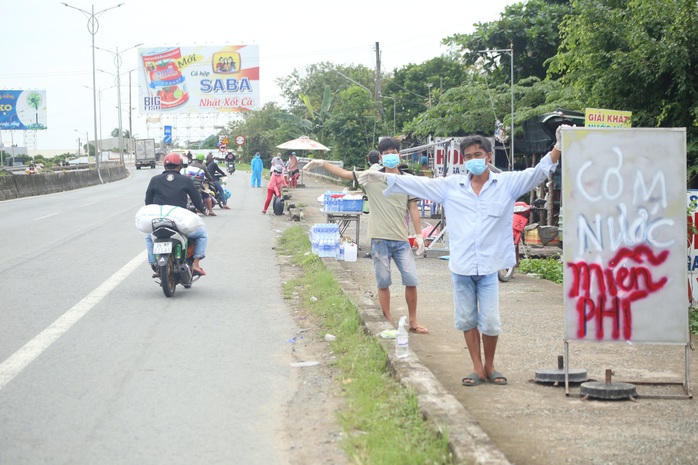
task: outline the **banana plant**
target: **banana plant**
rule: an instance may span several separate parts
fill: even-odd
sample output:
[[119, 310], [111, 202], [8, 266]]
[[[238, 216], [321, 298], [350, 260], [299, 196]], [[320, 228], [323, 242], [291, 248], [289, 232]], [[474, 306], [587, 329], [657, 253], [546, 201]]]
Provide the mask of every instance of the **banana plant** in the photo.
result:
[[330, 109], [334, 95], [331, 91], [330, 87], [326, 85], [321, 105], [319, 111], [315, 111], [309, 97], [304, 94], [300, 94], [299, 97], [306, 107], [307, 111], [307, 118], [303, 118], [287, 113], [283, 113], [279, 115], [279, 119], [292, 125], [299, 131], [295, 136], [305, 135], [314, 136], [319, 142], [324, 143], [324, 128], [326, 120], [330, 117]]

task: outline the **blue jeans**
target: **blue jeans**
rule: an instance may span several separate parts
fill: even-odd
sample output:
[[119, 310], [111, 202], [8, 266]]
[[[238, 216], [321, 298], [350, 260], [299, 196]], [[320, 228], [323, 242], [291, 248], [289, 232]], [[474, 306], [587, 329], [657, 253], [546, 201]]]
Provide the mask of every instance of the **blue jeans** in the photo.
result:
[[418, 282], [414, 257], [408, 241], [398, 241], [379, 239], [372, 239], [371, 244], [371, 252], [378, 289], [388, 289], [392, 283], [391, 279], [390, 260], [392, 259], [400, 272], [403, 286], [417, 286]]
[[453, 290], [455, 309], [454, 313], [455, 319], [455, 327], [459, 330], [464, 332], [476, 328], [483, 334], [490, 336], [498, 336], [502, 331], [499, 307], [498, 284], [497, 272], [486, 275], [472, 275], [468, 276], [452, 273]]
[[226, 195], [224, 189], [220, 183], [220, 182], [217, 181], [214, 183], [220, 194], [223, 205], [227, 205], [227, 200]]
[[[194, 241], [194, 258], [200, 259], [204, 258], [208, 239], [207, 232], [205, 227], [202, 227], [187, 236], [190, 241]], [[151, 235], [147, 233], [146, 238], [146, 246], [148, 254], [148, 261], [151, 265], [155, 264], [155, 258], [153, 252], [153, 243]]]

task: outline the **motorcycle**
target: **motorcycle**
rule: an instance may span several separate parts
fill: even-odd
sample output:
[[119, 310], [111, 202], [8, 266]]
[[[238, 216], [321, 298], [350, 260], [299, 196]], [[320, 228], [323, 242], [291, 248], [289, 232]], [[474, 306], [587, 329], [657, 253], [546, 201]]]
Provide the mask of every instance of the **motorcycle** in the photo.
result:
[[[206, 181], [209, 194], [212, 196], [214, 208], [217, 205], [222, 209], [224, 205], [223, 198], [222, 196], [226, 194], [221, 192], [220, 192], [213, 183]], [[220, 182], [223, 177], [222, 175], [218, 173], [213, 175], [216, 180], [222, 187], [224, 183]]]
[[507, 282], [512, 278], [515, 269], [519, 264], [520, 245], [526, 225], [528, 224], [530, 214], [532, 207], [525, 202], [515, 202], [514, 206], [513, 227], [513, 239], [515, 248], [516, 260], [516, 264], [511, 267], [503, 269], [498, 271], [498, 278], [500, 282]]
[[233, 161], [227, 163], [227, 171], [229, 174], [233, 174], [236, 170], [235, 162]]
[[155, 263], [159, 270], [160, 284], [166, 297], [173, 297], [178, 283], [187, 289], [195, 282], [199, 279], [200, 275], [194, 273], [192, 269], [193, 263], [193, 249], [194, 245], [189, 243], [187, 236], [179, 230], [173, 221], [169, 219], [164, 218], [152, 220], [153, 231], [151, 235], [153, 242], [153, 253], [155, 257]]
[[546, 211], [545, 205], [546, 200], [542, 198], [537, 198], [531, 206], [525, 202], [517, 202], [514, 204], [513, 235], [516, 258], [516, 266], [504, 269], [498, 271], [498, 279], [502, 282], [506, 282], [510, 280], [514, 273], [515, 268], [519, 266], [520, 254], [527, 258], [532, 254], [531, 250], [534, 246], [526, 242], [526, 233], [530, 231], [537, 230], [540, 238], [539, 248], [554, 242], [560, 247], [562, 247], [561, 243], [557, 239], [558, 228], [553, 226], [544, 226], [537, 223], [529, 224], [531, 214], [534, 212], [542, 212]]

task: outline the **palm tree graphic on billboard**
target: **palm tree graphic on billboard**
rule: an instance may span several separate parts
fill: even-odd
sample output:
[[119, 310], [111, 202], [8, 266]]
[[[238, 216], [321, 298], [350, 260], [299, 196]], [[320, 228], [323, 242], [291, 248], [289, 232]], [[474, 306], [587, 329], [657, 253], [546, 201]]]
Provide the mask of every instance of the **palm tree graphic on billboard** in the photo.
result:
[[31, 92], [27, 97], [27, 104], [35, 110], [35, 123], [30, 125], [29, 128], [34, 129], [43, 129], [46, 127], [39, 123], [39, 117], [38, 110], [42, 103], [42, 99], [41, 95], [37, 92]]

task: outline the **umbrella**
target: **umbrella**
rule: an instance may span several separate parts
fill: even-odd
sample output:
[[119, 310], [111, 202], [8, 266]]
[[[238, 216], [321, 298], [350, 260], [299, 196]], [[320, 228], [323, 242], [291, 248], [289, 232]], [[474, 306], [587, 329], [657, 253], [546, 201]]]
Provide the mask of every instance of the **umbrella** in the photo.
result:
[[285, 149], [290, 150], [314, 150], [329, 151], [330, 149], [315, 140], [311, 139], [307, 136], [302, 136], [298, 138], [288, 141], [282, 144], [277, 146], [277, 148]]

